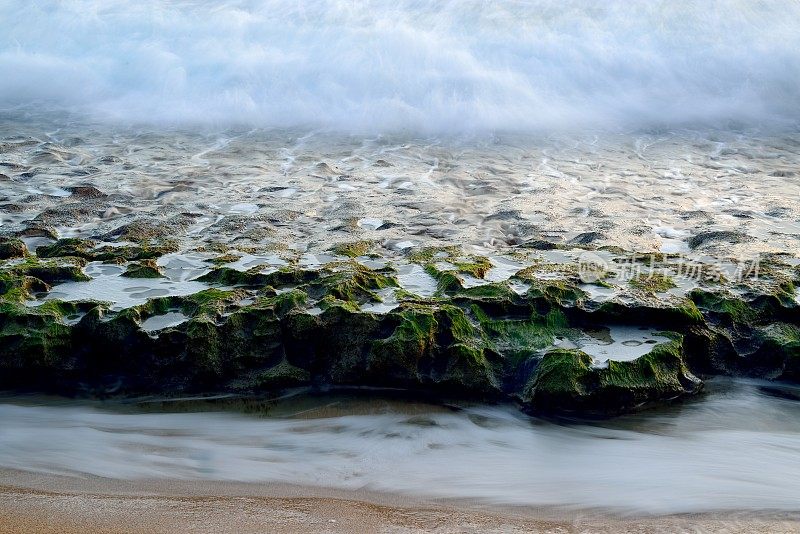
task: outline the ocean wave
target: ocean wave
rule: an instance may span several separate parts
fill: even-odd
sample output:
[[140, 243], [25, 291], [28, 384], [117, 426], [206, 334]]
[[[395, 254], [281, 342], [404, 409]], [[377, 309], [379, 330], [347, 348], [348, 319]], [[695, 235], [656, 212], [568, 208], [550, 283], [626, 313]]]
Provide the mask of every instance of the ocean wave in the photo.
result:
[[410, 0], [370, 1], [321, 0], [317, 2], [230, 0], [163, 1], [159, 0], [0, 0], [0, 19], [5, 21], [0, 43], [0, 108], [35, 105], [115, 120], [160, 123], [240, 123], [278, 127], [310, 126], [355, 131], [392, 131], [451, 132], [508, 130], [529, 131], [593, 127], [614, 128], [664, 126], [732, 121], [748, 123], [795, 122], [800, 118], [800, 3], [792, 0], [628, 1], [597, 2], [569, 0], [423, 2]]

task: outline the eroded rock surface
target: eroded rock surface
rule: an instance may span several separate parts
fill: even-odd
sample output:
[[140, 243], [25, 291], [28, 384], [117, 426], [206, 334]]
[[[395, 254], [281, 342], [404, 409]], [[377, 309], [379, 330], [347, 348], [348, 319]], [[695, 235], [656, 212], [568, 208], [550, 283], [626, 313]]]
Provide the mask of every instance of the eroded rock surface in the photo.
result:
[[800, 182], [793, 170], [798, 164], [794, 137], [735, 136], [724, 132], [642, 135], [631, 147], [629, 136], [535, 140], [515, 137], [486, 144], [381, 138], [375, 140], [290, 132], [228, 132], [223, 136], [170, 132], [109, 131], [83, 125], [85, 136], [70, 135], [65, 124], [62, 143], [32, 123], [12, 120], [14, 131], [0, 131], [7, 144], [0, 161], [3, 189], [0, 211], [0, 387], [97, 395], [226, 391], [247, 394], [274, 394], [291, 387], [384, 387], [471, 398], [514, 399], [529, 411], [547, 413], [617, 413], [698, 393], [705, 375], [730, 374], [800, 381], [800, 322], [798, 310]]
[[[646, 258], [648, 270], [627, 281], [613, 268], [624, 264], [625, 255], [609, 256], [608, 268], [594, 283], [583, 283], [579, 260], [583, 251], [564, 251], [564, 262], [547, 261], [537, 251], [509, 258], [474, 256], [455, 246], [412, 250], [402, 260], [352, 255], [369, 250], [367, 246], [343, 247], [338, 254], [316, 264], [309, 258], [274, 266], [275, 258], [251, 256], [251, 267], [242, 255], [207, 253], [204, 259], [172, 254], [126, 263], [125, 256], [102, 256], [108, 263], [98, 261], [94, 242], [61, 241], [39, 251], [45, 258], [33, 256], [6, 260], [0, 273], [0, 378], [3, 387], [90, 394], [158, 392], [167, 393], [226, 391], [247, 394], [276, 394], [288, 387], [387, 387], [469, 398], [517, 400], [527, 410], [540, 413], [613, 414], [698, 393], [702, 387], [701, 376], [722, 373], [790, 380], [800, 379], [800, 314], [796, 294], [797, 268], [776, 258], [760, 266], [761, 276], [732, 281], [711, 277], [690, 288], [666, 275], [682, 266], [673, 257]], [[130, 292], [145, 292], [139, 304], [120, 308], [99, 292], [94, 301], [71, 297], [68, 289], [90, 283], [84, 269], [96, 276], [129, 281]], [[165, 278], [164, 283], [197, 284], [199, 291], [147, 298], [146, 277]], [[416, 289], [424, 285], [398, 273], [415, 264], [417, 277], [427, 277], [433, 285], [430, 293]], [[182, 272], [173, 264], [200, 262], [191, 281], [179, 282]]]

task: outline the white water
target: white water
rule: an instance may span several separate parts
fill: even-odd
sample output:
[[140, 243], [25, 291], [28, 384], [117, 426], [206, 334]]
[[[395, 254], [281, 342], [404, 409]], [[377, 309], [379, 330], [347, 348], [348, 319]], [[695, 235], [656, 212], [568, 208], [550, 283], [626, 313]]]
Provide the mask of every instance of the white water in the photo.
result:
[[404, 129], [434, 132], [668, 125], [709, 121], [796, 121], [800, 115], [800, 3], [793, 0], [673, 0], [668, 2], [644, 0], [421, 1], [417, 0], [295, 2], [272, 0], [0, 0], [0, 109], [45, 102], [50, 106], [113, 119], [153, 122], [240, 122], [268, 126], [318, 125], [348, 130], [382, 131]]
[[19, 404], [19, 397], [0, 404], [0, 467], [55, 473], [89, 474], [119, 479], [159, 478], [303, 484], [350, 489], [363, 488], [432, 497], [469, 498], [491, 503], [616, 508], [621, 510], [661, 513], [701, 511], [770, 509], [796, 511], [800, 506], [800, 402], [768, 395], [756, 383], [715, 381], [708, 396], [677, 407], [595, 424], [561, 425], [528, 418], [510, 406], [476, 406], [453, 412], [441, 407], [344, 397], [300, 398], [274, 407], [269, 414], [281, 417], [257, 417], [228, 412], [204, 413], [141, 413], [104, 409], [103, 404]]

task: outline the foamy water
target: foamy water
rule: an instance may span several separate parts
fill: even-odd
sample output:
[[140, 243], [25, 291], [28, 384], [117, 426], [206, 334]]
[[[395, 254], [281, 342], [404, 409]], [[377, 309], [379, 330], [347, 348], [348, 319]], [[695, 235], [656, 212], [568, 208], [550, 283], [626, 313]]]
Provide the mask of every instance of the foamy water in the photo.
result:
[[[628, 511], [670, 513], [697, 511], [774, 509], [796, 511], [800, 497], [800, 403], [765, 390], [761, 383], [711, 381], [712, 395], [679, 406], [594, 424], [559, 424], [528, 418], [511, 406], [470, 406], [455, 410], [439, 406], [337, 396], [288, 400], [272, 406], [267, 417], [230, 412], [145, 413], [111, 404], [61, 404], [9, 401], [0, 404], [0, 467], [52, 473], [89, 474], [118, 479], [156, 478], [303, 484], [348, 489], [367, 489], [411, 494], [424, 497], [468, 498], [490, 503], [614, 508]], [[797, 387], [783, 391], [797, 397]]]
[[0, 109], [42, 102], [55, 109], [69, 109], [106, 118], [151, 122], [241, 122], [269, 126], [316, 125], [348, 130], [381, 131], [407, 129], [435, 132], [669, 125], [710, 121], [796, 121], [800, 115], [800, 4], [792, 0], [628, 1], [533, 0], [423, 2], [415, 0], [353, 2], [340, 0], [298, 3], [274, 0], [193, 1], [129, 0], [0, 0], [0, 73]]

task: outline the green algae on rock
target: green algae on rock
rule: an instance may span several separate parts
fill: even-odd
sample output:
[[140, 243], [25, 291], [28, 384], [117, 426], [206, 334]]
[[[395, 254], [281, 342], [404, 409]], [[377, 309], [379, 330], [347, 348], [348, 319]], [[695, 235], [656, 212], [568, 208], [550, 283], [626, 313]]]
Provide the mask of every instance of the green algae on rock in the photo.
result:
[[[463, 254], [459, 247], [433, 247], [408, 254], [407, 259], [421, 264], [438, 285], [434, 294], [424, 299], [404, 289], [395, 266], [371, 268], [356, 260], [332, 261], [314, 269], [288, 265], [276, 269], [257, 267], [244, 271], [218, 264], [196, 280], [213, 287], [188, 295], [157, 297], [113, 313], [101, 302], [28, 302], [57, 283], [89, 279], [81, 270], [86, 261], [129, 261], [125, 276], [163, 276], [155, 259], [168, 248], [145, 249], [147, 238], [135, 247], [100, 245], [88, 240], [68, 238], [37, 249], [37, 257], [25, 256], [7, 259], [0, 269], [0, 386], [5, 387], [89, 394], [160, 392], [223, 392], [273, 394], [290, 387], [385, 387], [469, 398], [518, 400], [525, 409], [536, 413], [615, 414], [697, 393], [702, 386], [698, 374], [739, 374], [796, 381], [800, 379], [800, 319], [793, 281], [776, 268], [770, 285], [749, 286], [746, 293], [695, 288], [684, 297], [655, 295], [671, 284], [661, 278], [655, 283], [632, 284], [625, 296], [596, 303], [582, 286], [573, 265], [555, 266], [541, 261], [520, 270], [508, 280], [465, 283], [464, 273], [480, 279], [493, 264], [487, 259]], [[632, 359], [610, 357], [600, 363], [578, 348], [565, 348], [573, 340], [609, 324], [669, 331], [669, 340]], [[181, 319], [146, 328], [171, 314]], [[374, 307], [387, 298], [390, 306]]]
[[331, 248], [331, 252], [339, 256], [344, 256], [352, 258], [366, 255], [371, 250], [375, 243], [371, 241], [356, 241], [354, 242], [348, 242], [335, 245]]
[[27, 255], [27, 248], [23, 241], [17, 238], [0, 237], [0, 260], [4, 260], [16, 258], [21, 258]]
[[153, 259], [146, 259], [138, 262], [131, 263], [122, 274], [123, 277], [136, 278], [161, 278], [164, 276], [161, 269]]
[[702, 382], [689, 371], [682, 356], [682, 341], [680, 337], [672, 342], [657, 345], [646, 355], [631, 361], [609, 361], [607, 367], [595, 367], [590, 356], [579, 350], [558, 349], [545, 354], [532, 378], [523, 392], [523, 400], [531, 411], [542, 413], [565, 412], [610, 414], [628, 411], [645, 403], [668, 400], [696, 393], [702, 386]]
[[178, 245], [173, 241], [167, 239], [156, 243], [146, 243], [111, 245], [99, 245], [90, 239], [76, 238], [62, 238], [51, 244], [39, 246], [36, 250], [36, 255], [42, 258], [75, 257], [84, 259], [88, 261], [99, 261], [111, 263], [121, 263], [129, 261], [156, 259], [164, 255], [178, 250]]
[[62, 260], [41, 261], [33, 257], [28, 257], [23, 260], [12, 263], [8, 262], [0, 268], [0, 300], [21, 302], [28, 299], [33, 292], [44, 292], [49, 290], [51, 284], [55, 284], [73, 281], [88, 281], [89, 277], [82, 270], [83, 261], [79, 259], [75, 261], [70, 259]]

